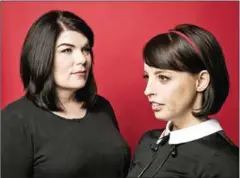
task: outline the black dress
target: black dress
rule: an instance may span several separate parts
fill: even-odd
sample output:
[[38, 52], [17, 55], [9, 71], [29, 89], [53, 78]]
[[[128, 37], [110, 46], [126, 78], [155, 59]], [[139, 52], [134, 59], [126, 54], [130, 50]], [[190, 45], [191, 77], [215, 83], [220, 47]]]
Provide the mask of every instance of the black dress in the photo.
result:
[[117, 122], [114, 113], [110, 104], [107, 100], [99, 96], [93, 109], [89, 110], [84, 118], [80, 119], [66, 119], [44, 110], [37, 107], [25, 97], [23, 97], [7, 106], [2, 112], [1, 123], [1, 135], [2, 139], [1, 156], [1, 166], [2, 178], [26, 178], [30, 177], [39, 178], [71, 178], [99, 176], [120, 177], [126, 176], [129, 167], [130, 159], [130, 151], [128, 146], [119, 131]]
[[143, 135], [134, 153], [134, 157], [131, 166], [130, 171], [127, 177], [149, 177], [172, 178], [239, 178], [239, 148], [228, 139], [222, 130], [221, 126], [216, 120], [212, 119], [186, 129], [179, 130], [170, 132], [169, 130], [171, 123], [169, 122], [165, 130], [153, 130], [148, 132]]

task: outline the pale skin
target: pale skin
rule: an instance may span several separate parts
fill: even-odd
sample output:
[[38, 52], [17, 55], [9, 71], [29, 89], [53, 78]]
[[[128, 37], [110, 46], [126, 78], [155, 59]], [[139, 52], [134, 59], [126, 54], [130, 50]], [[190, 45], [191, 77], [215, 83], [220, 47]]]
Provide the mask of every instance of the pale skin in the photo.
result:
[[90, 48], [88, 40], [85, 36], [80, 33], [75, 31], [66, 30], [61, 33], [56, 42], [54, 63], [53, 70], [56, 87], [56, 91], [58, 95], [60, 101], [63, 106], [64, 112], [52, 112], [57, 115], [58, 115], [67, 119], [71, 119], [76, 118], [80, 119], [84, 117], [86, 113], [86, 109], [82, 108], [83, 103], [80, 103], [74, 100], [75, 92], [79, 89], [83, 88], [86, 84], [92, 63], [92, 58], [90, 52]]
[[154, 112], [155, 117], [160, 120], [171, 121], [173, 126], [172, 130], [180, 129], [195, 125], [201, 123], [208, 118], [198, 119], [192, 115], [192, 111], [197, 111], [201, 108], [202, 102], [203, 92], [207, 87], [210, 81], [210, 77], [208, 71], [204, 70], [197, 74], [192, 74], [185, 72], [181, 72], [172, 70], [168, 70], [151, 67], [144, 63], [144, 77], [147, 81], [146, 87], [144, 93], [147, 97], [151, 105]]

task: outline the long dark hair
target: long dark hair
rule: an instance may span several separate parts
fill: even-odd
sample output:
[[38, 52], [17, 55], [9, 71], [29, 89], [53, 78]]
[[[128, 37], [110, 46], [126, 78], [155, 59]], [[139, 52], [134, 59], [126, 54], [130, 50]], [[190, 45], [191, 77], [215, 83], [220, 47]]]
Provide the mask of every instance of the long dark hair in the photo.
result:
[[[35, 21], [28, 32], [25, 40], [23, 46], [21, 54], [20, 69], [21, 77], [26, 93], [27, 98], [34, 102], [38, 106], [44, 109], [54, 111], [62, 111], [61, 104], [58, 97], [56, 92], [55, 85], [52, 72], [56, 41], [61, 32], [65, 29], [71, 30], [79, 32], [84, 35], [88, 39], [91, 49], [91, 55], [93, 61], [93, 55], [92, 48], [94, 44], [94, 33], [84, 20], [79, 17], [71, 12], [65, 11], [56, 10], [52, 10], [44, 14]], [[97, 91], [97, 88], [92, 69], [91, 66], [88, 79], [84, 88], [77, 90], [75, 97], [77, 101], [84, 101], [84, 107], [91, 107], [94, 103]]]

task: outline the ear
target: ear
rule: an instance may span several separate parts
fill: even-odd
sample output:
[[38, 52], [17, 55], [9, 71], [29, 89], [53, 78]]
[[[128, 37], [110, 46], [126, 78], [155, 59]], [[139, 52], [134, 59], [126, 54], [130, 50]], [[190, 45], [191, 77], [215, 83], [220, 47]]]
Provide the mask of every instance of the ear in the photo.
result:
[[196, 88], [197, 92], [203, 92], [208, 86], [210, 82], [210, 76], [207, 70], [202, 70], [204, 71], [201, 71], [198, 75], [196, 82]]

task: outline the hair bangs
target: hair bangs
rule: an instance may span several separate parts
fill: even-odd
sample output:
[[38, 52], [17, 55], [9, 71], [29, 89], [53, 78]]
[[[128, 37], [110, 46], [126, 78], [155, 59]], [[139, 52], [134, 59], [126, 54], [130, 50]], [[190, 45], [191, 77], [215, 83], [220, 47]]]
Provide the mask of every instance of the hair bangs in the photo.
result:
[[184, 71], [185, 69], [184, 65], [183, 65], [179, 59], [180, 57], [176, 48], [176, 45], [172, 45], [172, 42], [166, 33], [161, 35], [155, 36], [153, 39], [148, 42], [144, 48], [143, 52], [144, 62], [148, 65], [152, 67], [163, 69], [173, 70], [180, 71]]
[[[156, 36], [149, 41], [144, 48], [143, 53], [144, 60], [146, 64], [152, 67], [163, 69], [179, 71], [187, 72], [192, 73], [196, 73], [205, 68], [202, 64], [201, 60], [196, 60], [197, 58], [199, 59], [199, 57], [197, 53], [193, 50], [191, 50], [191, 45], [189, 48], [189, 44], [185, 41], [181, 39], [177, 40], [177, 39], [172, 40], [171, 36], [168, 34], [163, 34]], [[174, 34], [172, 34], [176, 36], [172, 37], [179, 38]]]

